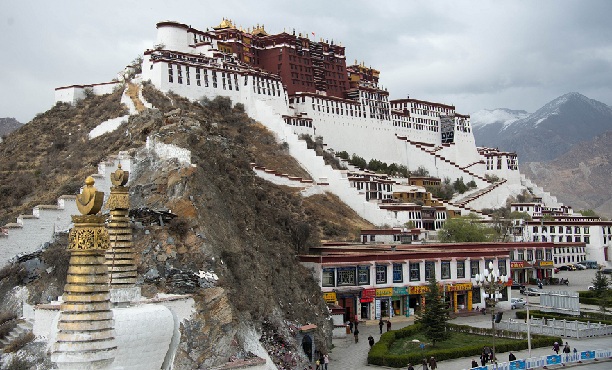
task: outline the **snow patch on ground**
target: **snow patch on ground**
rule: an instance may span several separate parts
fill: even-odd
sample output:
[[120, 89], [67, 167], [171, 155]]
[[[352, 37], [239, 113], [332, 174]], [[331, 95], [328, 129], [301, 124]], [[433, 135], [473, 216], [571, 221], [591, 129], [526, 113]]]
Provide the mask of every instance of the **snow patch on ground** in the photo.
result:
[[89, 135], [89, 139], [93, 139], [107, 133], [115, 131], [123, 122], [127, 122], [128, 121], [130, 114], [123, 116], [107, 120], [101, 123], [96, 127], [90, 131]]

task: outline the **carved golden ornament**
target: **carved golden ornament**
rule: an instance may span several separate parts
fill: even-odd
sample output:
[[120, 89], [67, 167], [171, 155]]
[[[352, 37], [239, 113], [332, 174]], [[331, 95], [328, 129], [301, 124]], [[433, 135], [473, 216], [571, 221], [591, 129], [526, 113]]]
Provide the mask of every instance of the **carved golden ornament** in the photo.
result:
[[69, 234], [69, 250], [92, 250], [96, 249], [100, 250], [104, 250], [108, 249], [110, 244], [108, 231], [103, 222], [104, 220], [102, 216], [89, 215], [83, 216], [72, 216], [74, 226]]
[[106, 208], [111, 210], [116, 209], [129, 209], [129, 195], [127, 192], [123, 193], [115, 192], [115, 189], [111, 189], [111, 194], [110, 194], [106, 204]]
[[120, 163], [118, 165], [118, 169], [110, 174], [110, 178], [113, 185], [116, 186], [124, 186], [127, 184], [129, 176], [129, 172], [128, 171], [124, 171], [123, 172], [122, 167]]
[[98, 213], [102, 207], [104, 198], [104, 193], [97, 191], [95, 187], [94, 188], [95, 180], [90, 176], [85, 179], [85, 186], [82, 191], [82, 193], [76, 196], [76, 202], [78, 210], [80, 211], [82, 215], [94, 215]]

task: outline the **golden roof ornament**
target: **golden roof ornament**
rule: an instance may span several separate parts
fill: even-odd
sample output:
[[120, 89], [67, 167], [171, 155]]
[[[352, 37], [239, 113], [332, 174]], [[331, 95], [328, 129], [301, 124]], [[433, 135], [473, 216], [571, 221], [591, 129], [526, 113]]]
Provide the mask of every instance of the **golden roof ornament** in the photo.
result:
[[85, 181], [85, 186], [82, 191], [82, 193], [76, 196], [76, 204], [79, 211], [83, 215], [94, 215], [98, 213], [101, 209], [103, 204], [104, 198], [104, 193], [99, 191], [94, 187], [95, 181], [92, 176], [88, 176]]
[[111, 181], [111, 183], [115, 186], [124, 186], [127, 184], [129, 176], [129, 172], [128, 171], [124, 171], [123, 172], [122, 167], [120, 163], [118, 164], [118, 168], [116, 171], [112, 172], [110, 177]]

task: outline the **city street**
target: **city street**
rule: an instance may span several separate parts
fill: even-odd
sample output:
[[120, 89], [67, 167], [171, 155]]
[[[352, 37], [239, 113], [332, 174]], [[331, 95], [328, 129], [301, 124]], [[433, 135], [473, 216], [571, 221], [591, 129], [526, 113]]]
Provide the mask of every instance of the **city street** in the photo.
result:
[[[345, 370], [374, 369], [383, 367], [367, 365], [367, 356], [369, 349], [367, 338], [371, 334], [377, 342], [380, 337], [377, 321], [370, 320], [359, 325], [360, 335], [359, 343], [355, 343], [352, 335], [339, 339], [333, 339], [334, 348], [330, 355], [330, 361], [329, 370], [341, 369]], [[542, 290], [561, 290], [573, 291], [586, 290], [595, 275], [595, 270], [586, 270], [582, 271], [563, 271], [555, 277], [569, 279], [569, 286], [544, 286]], [[594, 349], [604, 349], [612, 347], [612, 338], [608, 337], [597, 337], [599, 338], [577, 339], [566, 338], [570, 346], [580, 351]], [[454, 323], [489, 328], [491, 324], [490, 315], [476, 315], [474, 316], [460, 317], [450, 321]], [[469, 369], [472, 358], [461, 358], [452, 360], [438, 362], [438, 370], [454, 370]], [[565, 368], [573, 367], [590, 370], [612, 369], [612, 361], [579, 364], [566, 366]], [[392, 322], [392, 331], [414, 323], [414, 317], [393, 317]], [[532, 350], [531, 356], [541, 356], [553, 354], [552, 346]], [[528, 350], [513, 352], [519, 359], [529, 357]], [[514, 317], [514, 311], [507, 310], [504, 316], [504, 321]], [[507, 360], [508, 353], [499, 353], [498, 358], [502, 361]], [[530, 303], [539, 305], [539, 297], [530, 297]], [[524, 297], [515, 290], [512, 291], [513, 297]], [[590, 310], [597, 310], [596, 306], [586, 307]], [[415, 366], [415, 369], [421, 370], [420, 367]]]

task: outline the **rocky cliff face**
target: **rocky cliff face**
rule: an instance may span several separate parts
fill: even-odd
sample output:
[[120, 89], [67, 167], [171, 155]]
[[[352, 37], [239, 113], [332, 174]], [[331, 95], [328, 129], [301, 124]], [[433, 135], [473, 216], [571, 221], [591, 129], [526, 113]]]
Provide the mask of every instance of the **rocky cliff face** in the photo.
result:
[[8, 118], [0, 118], [0, 141], [2, 141], [5, 136], [21, 127], [23, 124], [19, 122], [14, 118], [10, 118], [6, 117]]
[[[133, 116], [115, 131], [91, 140], [87, 140], [87, 133], [101, 121], [125, 114], [117, 94], [88, 98], [75, 107], [60, 104], [29, 123], [27, 132], [11, 135], [0, 147], [0, 172], [7, 180], [18, 176], [21, 181], [2, 182], [4, 192], [11, 194], [11, 201], [1, 204], [5, 222], [34, 205], [46, 202], [67, 190], [78, 191], [78, 186], [103, 157], [126, 149], [139, 159], [131, 177], [131, 196], [135, 229], [135, 248], [138, 252], [139, 283], [145, 296], [166, 293], [193, 294], [196, 304], [196, 313], [181, 329], [183, 334], [175, 363], [175, 369], [209, 368], [227, 362], [230, 357], [249, 357], [245, 341], [254, 339], [244, 334], [252, 331], [258, 334], [276, 364], [295, 360], [298, 367], [303, 362], [294, 335], [297, 327], [309, 323], [318, 324], [317, 348], [328, 349], [331, 330], [327, 308], [312, 274], [297, 262], [297, 253], [307, 253], [309, 246], [318, 244], [321, 238], [354, 239], [359, 227], [371, 227], [334, 197], [322, 195], [325, 208], [291, 189], [271, 184], [254, 175], [249, 163], [274, 164], [275, 168], [292, 175], [307, 176], [272, 135], [226, 100], [219, 99], [203, 104], [193, 103], [174, 95], [168, 97], [147, 86], [144, 91], [146, 99], [158, 108]], [[26, 286], [30, 292], [30, 304], [42, 302], [49, 296], [60, 295], [66, 277], [61, 272], [67, 262], [60, 253], [44, 253], [26, 257], [22, 262], [6, 268], [0, 276], [0, 295], [9, 295], [14, 285]], [[147, 136], [191, 151], [192, 167], [153, 156], [141, 148]], [[42, 268], [23, 274], [10, 273], [16, 269], [23, 272], [26, 260], [37, 260]], [[160, 223], [158, 217], [147, 217], [152, 211], [163, 211], [173, 216], [171, 221]], [[202, 279], [202, 271], [218, 274], [218, 280]], [[62, 251], [67, 241], [60, 240], [49, 248]], [[292, 359], [282, 354], [287, 350], [292, 350]], [[109, 110], [100, 110], [100, 104], [108, 104]]]
[[600, 215], [612, 219], [612, 189], [610, 185], [612, 178], [612, 130], [597, 137], [593, 140], [582, 142], [573, 146], [569, 152], [549, 162], [532, 162], [521, 165], [521, 170], [525, 175], [557, 196], [559, 200], [565, 204], [570, 205], [576, 210], [585, 209], [593, 209]]

